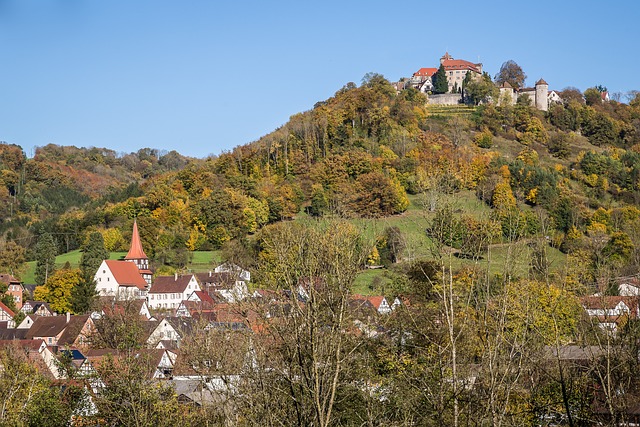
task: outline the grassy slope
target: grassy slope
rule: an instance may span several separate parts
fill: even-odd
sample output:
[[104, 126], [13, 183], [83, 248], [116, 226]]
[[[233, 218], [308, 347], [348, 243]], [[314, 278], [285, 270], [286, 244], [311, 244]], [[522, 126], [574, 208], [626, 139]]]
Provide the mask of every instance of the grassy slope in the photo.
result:
[[[220, 251], [198, 251], [193, 253], [192, 263], [187, 266], [188, 271], [199, 272], [207, 271], [220, 263], [221, 257]], [[72, 268], [78, 268], [81, 256], [80, 249], [56, 256], [56, 268], [62, 268], [68, 261]], [[27, 269], [22, 278], [23, 283], [30, 284], [35, 283], [35, 261], [31, 261], [27, 263]], [[118, 260], [123, 259], [127, 252], [110, 252], [109, 260]]]

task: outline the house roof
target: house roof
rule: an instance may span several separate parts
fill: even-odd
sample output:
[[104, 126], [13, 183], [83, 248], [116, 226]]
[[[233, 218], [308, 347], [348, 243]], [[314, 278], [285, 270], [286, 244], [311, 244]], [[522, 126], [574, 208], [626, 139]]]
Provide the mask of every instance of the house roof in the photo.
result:
[[37, 318], [25, 336], [29, 339], [36, 337], [55, 337], [62, 333], [67, 326], [67, 316], [43, 316]]
[[147, 283], [142, 276], [141, 276], [137, 266], [132, 262], [126, 261], [110, 260], [106, 260], [105, 263], [112, 273], [119, 286], [125, 286], [136, 287], [140, 289], [146, 289]]
[[445, 59], [441, 62], [443, 66], [446, 71], [455, 70], [470, 70], [475, 72], [479, 74], [480, 72], [479, 64], [475, 64], [469, 61], [457, 59]]
[[15, 313], [4, 304], [1, 301], [0, 304], [0, 310], [4, 311], [5, 312], [11, 317], [15, 317]]
[[161, 276], [156, 277], [154, 280], [149, 293], [181, 293], [185, 291], [191, 280], [194, 275], [191, 274], [189, 275]]
[[535, 86], [542, 85], [548, 85], [548, 84], [545, 80], [541, 78], [541, 79], [538, 80], [535, 84]]
[[353, 296], [352, 294], [352, 299], [357, 300], [361, 300], [368, 301], [376, 310], [379, 309], [383, 301], [385, 301], [385, 297], [383, 296], [366, 296], [355, 294]]
[[20, 284], [21, 282], [13, 276], [10, 274], [0, 274], [0, 282], [7, 284], [7, 285], [12, 284]]
[[19, 347], [29, 352], [40, 352], [44, 341], [40, 339], [14, 339], [12, 340], [0, 340], [0, 348], [2, 348], [10, 345], [14, 345]]
[[130, 247], [129, 251], [125, 257], [124, 260], [144, 259], [148, 258], [143, 249], [140, 238], [137, 225], [137, 220], [134, 220], [132, 238]]
[[[26, 335], [29, 329], [6, 328], [0, 328], [0, 340], [19, 340], [26, 339]], [[0, 349], [2, 346], [0, 344]]]
[[69, 322], [58, 340], [58, 345], [70, 345], [74, 343], [77, 339], [86, 323], [88, 322], [92, 322], [89, 315], [81, 315], [77, 316], [71, 316]]
[[236, 277], [233, 273], [227, 272], [214, 272], [210, 271], [205, 273], [196, 273], [195, 275], [197, 279], [200, 283], [209, 285], [213, 285], [219, 288], [229, 288], [233, 286], [236, 281]]
[[638, 307], [638, 301], [639, 297], [627, 296], [589, 296], [580, 298], [581, 303], [585, 309], [614, 309], [620, 302], [624, 302], [626, 306], [630, 309], [632, 313], [637, 311]]
[[437, 68], [420, 68], [418, 71], [413, 74], [413, 76], [430, 77], [434, 75], [438, 70]]
[[[216, 302], [211, 296], [209, 293], [202, 291], [194, 291], [194, 293], [197, 297], [201, 303], [208, 304], [215, 304]], [[195, 302], [197, 301], [192, 301]]]
[[550, 357], [565, 361], [591, 361], [599, 357], [603, 354], [603, 349], [597, 346], [562, 345], [556, 348], [555, 346], [546, 346], [544, 350], [547, 357]]

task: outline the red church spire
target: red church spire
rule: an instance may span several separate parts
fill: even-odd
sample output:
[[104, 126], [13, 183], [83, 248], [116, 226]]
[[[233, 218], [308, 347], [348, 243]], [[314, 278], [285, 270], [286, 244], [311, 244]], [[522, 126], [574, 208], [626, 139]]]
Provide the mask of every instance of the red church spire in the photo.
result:
[[131, 244], [129, 251], [124, 259], [127, 260], [135, 260], [146, 259], [148, 258], [143, 249], [140, 239], [136, 220], [134, 220], [133, 231], [132, 237]]

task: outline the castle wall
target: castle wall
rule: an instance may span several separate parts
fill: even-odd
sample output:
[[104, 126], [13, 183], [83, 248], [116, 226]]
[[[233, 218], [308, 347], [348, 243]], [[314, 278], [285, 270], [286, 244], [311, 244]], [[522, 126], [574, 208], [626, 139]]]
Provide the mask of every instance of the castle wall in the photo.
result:
[[458, 93], [451, 94], [447, 94], [429, 95], [428, 99], [428, 103], [434, 105], [459, 105], [462, 101], [462, 95]]

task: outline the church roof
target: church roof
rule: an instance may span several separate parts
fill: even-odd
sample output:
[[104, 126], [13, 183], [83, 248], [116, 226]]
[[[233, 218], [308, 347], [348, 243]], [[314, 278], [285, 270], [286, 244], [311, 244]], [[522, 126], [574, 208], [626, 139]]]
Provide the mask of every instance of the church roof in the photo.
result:
[[146, 259], [148, 258], [143, 249], [142, 246], [139, 234], [136, 220], [134, 220], [132, 238], [130, 247], [129, 251], [124, 259], [127, 260], [142, 259]]
[[110, 270], [119, 286], [127, 286], [132, 287], [134, 286], [140, 289], [146, 289], [147, 285], [148, 285], [144, 278], [141, 276], [137, 266], [132, 262], [113, 260], [106, 260], [105, 263]]

